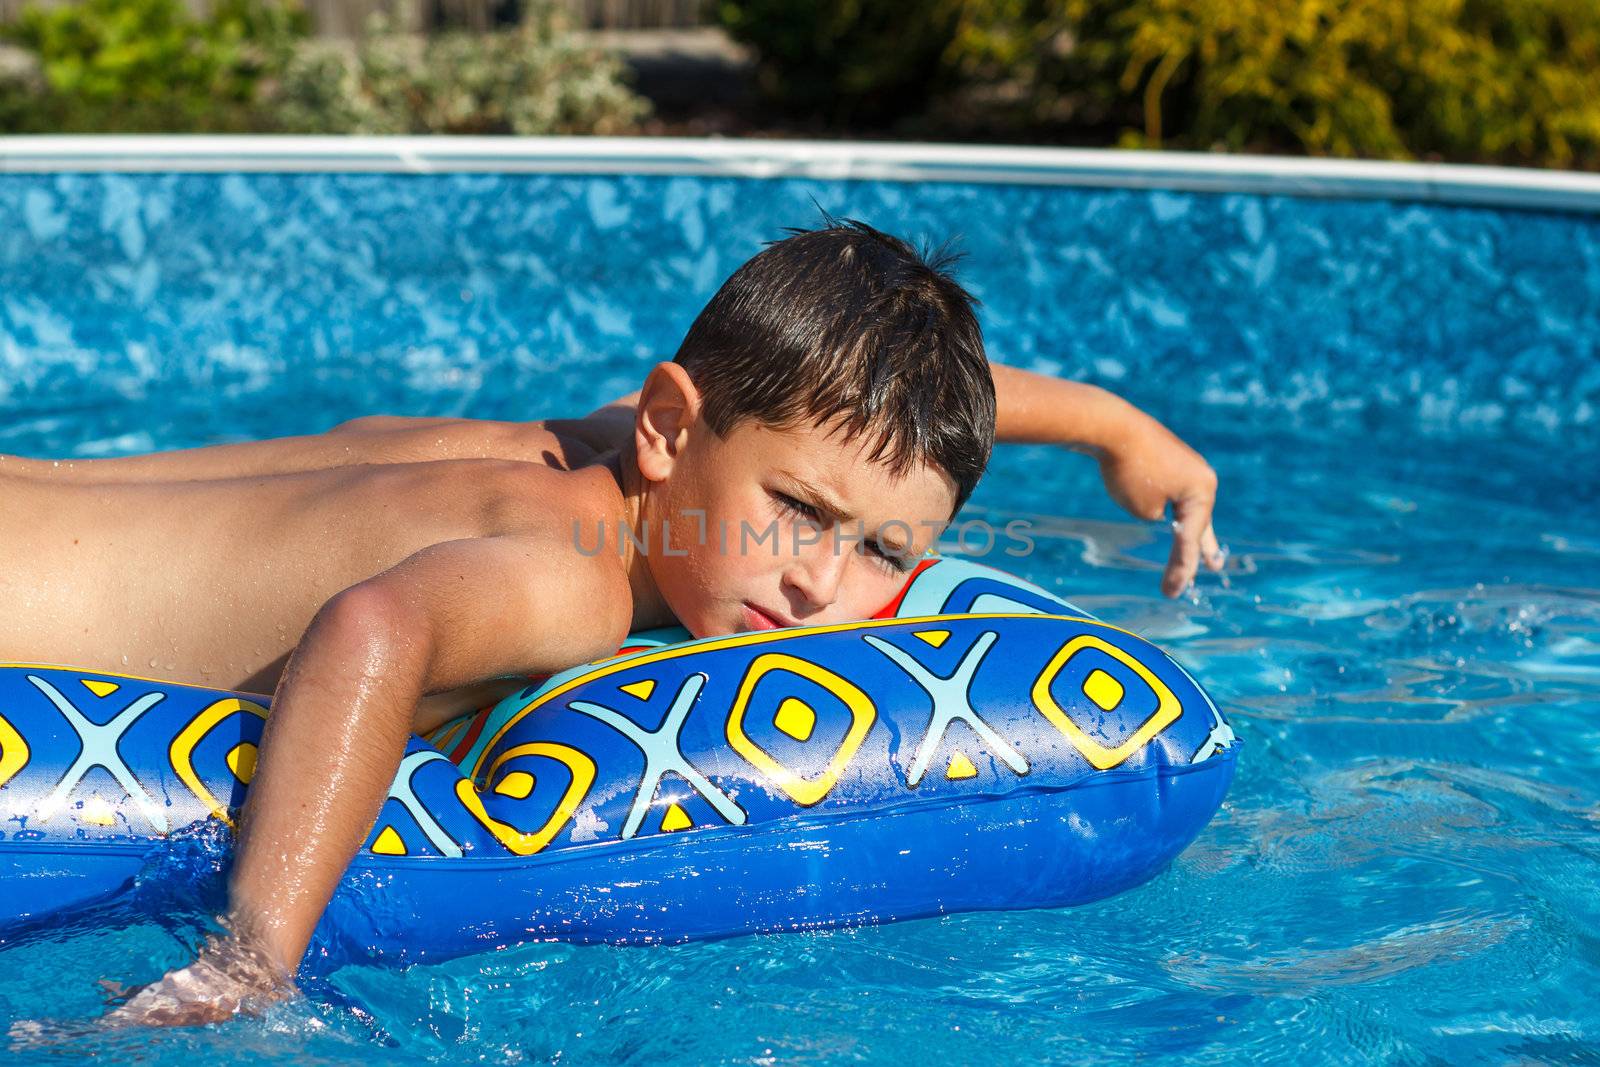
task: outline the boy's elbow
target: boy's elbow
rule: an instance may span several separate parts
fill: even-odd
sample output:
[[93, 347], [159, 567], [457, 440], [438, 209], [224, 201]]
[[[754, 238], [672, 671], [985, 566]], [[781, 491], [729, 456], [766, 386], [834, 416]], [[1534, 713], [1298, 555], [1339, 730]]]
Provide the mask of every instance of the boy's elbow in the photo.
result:
[[326, 602], [313, 621], [307, 633], [308, 640], [349, 660], [353, 667], [365, 674], [389, 672], [410, 661], [424, 667], [431, 652], [431, 627], [427, 618], [399, 589], [378, 582], [366, 581], [345, 589]]
[[633, 626], [633, 597], [626, 573], [621, 566], [610, 560], [600, 558], [593, 561], [596, 570], [593, 600], [589, 600], [582, 625], [573, 627], [570, 631], [584, 647], [574, 649], [575, 656], [583, 662], [611, 656], [626, 643]]
[[613, 655], [620, 648], [626, 644], [632, 630], [631, 613], [626, 616], [619, 616], [605, 633], [601, 649], [598, 653], [597, 658]]

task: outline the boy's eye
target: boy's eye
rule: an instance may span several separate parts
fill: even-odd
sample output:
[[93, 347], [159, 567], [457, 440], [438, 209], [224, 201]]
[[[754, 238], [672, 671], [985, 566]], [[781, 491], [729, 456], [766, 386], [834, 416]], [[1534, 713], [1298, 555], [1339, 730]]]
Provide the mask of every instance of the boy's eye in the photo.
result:
[[889, 551], [876, 541], [867, 541], [866, 545], [867, 551], [894, 572], [903, 574], [910, 570], [913, 562], [909, 557], [903, 554]]
[[771, 494], [783, 510], [794, 513], [814, 522], [819, 520], [821, 516], [819, 511], [814, 507], [778, 491], [771, 491]]

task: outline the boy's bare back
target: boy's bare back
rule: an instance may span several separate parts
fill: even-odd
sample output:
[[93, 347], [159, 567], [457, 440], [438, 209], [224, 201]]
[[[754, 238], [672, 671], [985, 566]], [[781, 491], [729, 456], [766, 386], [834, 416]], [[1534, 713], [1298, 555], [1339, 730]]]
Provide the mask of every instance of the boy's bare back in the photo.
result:
[[10, 658], [139, 673], [221, 688], [271, 693], [290, 652], [319, 608], [334, 595], [432, 545], [475, 538], [528, 537], [570, 544], [573, 519], [619, 515], [624, 502], [612, 472], [598, 460], [596, 422], [569, 420], [548, 426], [435, 419], [368, 419], [319, 435], [133, 458], [59, 464], [10, 458], [0, 469], [6, 508], [0, 515], [0, 641]]

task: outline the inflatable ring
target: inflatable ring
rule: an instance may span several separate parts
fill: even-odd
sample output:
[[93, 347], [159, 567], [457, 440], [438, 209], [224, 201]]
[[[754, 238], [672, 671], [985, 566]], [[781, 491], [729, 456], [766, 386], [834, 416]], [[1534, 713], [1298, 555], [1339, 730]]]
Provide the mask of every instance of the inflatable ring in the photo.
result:
[[[375, 826], [320, 924], [313, 948], [327, 960], [444, 958], [516, 940], [671, 942], [744, 933], [888, 921], [955, 911], [1067, 906], [1103, 898], [1152, 878], [1198, 834], [1218, 808], [1234, 773], [1237, 742], [1215, 704], [1180, 665], [1137, 636], [1093, 620], [1042, 590], [975, 563], [925, 559], [892, 605], [871, 621], [689, 640], [682, 630], [636, 635], [619, 655], [555, 675], [425, 738], [413, 737]], [[222, 826], [240, 806], [267, 710], [255, 697], [59, 667], [0, 666], [0, 926], [51, 918], [123, 895], [198, 825]]]

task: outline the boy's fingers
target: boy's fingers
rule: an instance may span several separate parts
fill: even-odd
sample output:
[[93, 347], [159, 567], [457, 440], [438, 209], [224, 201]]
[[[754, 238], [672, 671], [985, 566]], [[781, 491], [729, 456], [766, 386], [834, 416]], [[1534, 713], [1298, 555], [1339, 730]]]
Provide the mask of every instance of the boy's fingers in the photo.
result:
[[98, 980], [98, 984], [101, 988], [104, 1001], [107, 1005], [114, 1005], [124, 1003], [139, 987], [130, 987], [119, 981], [103, 978]]
[[[1169, 597], [1176, 597], [1189, 586], [1197, 572], [1206, 534], [1211, 532], [1211, 498], [1184, 497], [1175, 502], [1173, 527], [1174, 541], [1162, 585], [1163, 593]], [[1215, 557], [1214, 552], [1206, 551], [1208, 562]], [[1215, 546], [1214, 534], [1210, 542]]]
[[1214, 572], [1221, 571], [1225, 562], [1225, 557], [1215, 534], [1213, 525], [1208, 523], [1201, 537], [1200, 546], [1202, 556], [1208, 568]]
[[1199, 549], [1198, 538], [1186, 531], [1181, 521], [1173, 521], [1174, 540], [1162, 583], [1162, 592], [1168, 597], [1176, 597], [1188, 587], [1197, 571], [1199, 559]]

